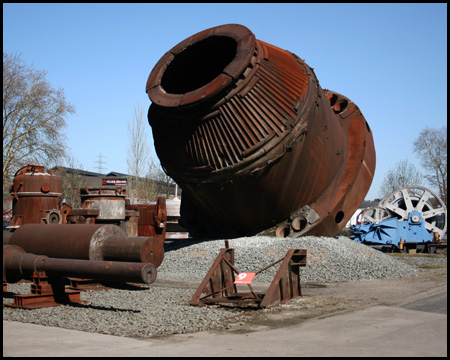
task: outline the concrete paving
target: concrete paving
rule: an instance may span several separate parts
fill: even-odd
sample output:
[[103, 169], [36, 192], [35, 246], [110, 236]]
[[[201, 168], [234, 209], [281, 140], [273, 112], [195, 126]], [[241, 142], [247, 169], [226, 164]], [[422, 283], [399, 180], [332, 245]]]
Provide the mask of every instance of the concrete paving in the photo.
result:
[[[212, 331], [175, 335], [161, 338], [144, 340], [84, 332], [24, 323], [3, 321], [3, 356], [18, 357], [76, 357], [173, 357], [209, 357], [222, 356], [233, 357], [318, 356], [335, 357], [340, 356], [385, 357], [389, 356], [404, 357], [447, 356], [447, 311], [432, 312], [419, 310], [422, 306], [407, 304], [403, 306], [374, 306], [348, 313], [321, 318], [314, 318], [298, 324], [276, 329], [262, 328], [248, 332], [236, 333]], [[436, 294], [431, 294], [432, 301], [443, 300]]]

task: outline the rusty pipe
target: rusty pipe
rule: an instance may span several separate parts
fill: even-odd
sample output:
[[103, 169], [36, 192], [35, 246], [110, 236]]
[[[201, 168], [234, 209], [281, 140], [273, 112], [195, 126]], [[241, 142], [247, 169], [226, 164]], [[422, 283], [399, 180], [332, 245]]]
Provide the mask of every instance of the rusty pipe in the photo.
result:
[[4, 231], [3, 232], [3, 245], [8, 245], [11, 237], [13, 233], [14, 232]]
[[32, 273], [37, 270], [39, 264], [42, 263], [44, 256], [37, 256], [33, 254], [26, 253], [24, 249], [16, 245], [3, 245], [3, 281], [6, 282], [13, 283], [23, 279], [27, 279], [31, 277]]
[[[334, 235], [339, 232], [363, 200], [371, 185], [375, 168], [375, 151], [371, 130], [358, 107], [349, 99], [335, 92], [322, 89], [312, 69], [295, 54], [259, 40], [246, 27], [236, 24], [228, 24], [204, 30], [182, 41], [162, 56], [149, 75], [146, 86], [146, 91], [152, 103], [148, 112], [148, 120], [152, 130], [156, 152], [164, 169], [183, 190], [182, 206], [186, 199], [200, 216], [190, 224], [203, 224], [202, 216], [241, 235], [254, 232], [300, 216], [305, 218], [306, 223], [296, 234]], [[183, 225], [189, 228], [186, 213], [180, 215]]]
[[87, 278], [95, 280], [144, 283], [149, 284], [156, 280], [157, 272], [156, 267], [150, 263], [99, 261], [50, 258], [46, 256], [28, 253], [20, 247], [15, 245], [3, 245], [3, 281], [10, 282], [16, 282], [22, 279], [30, 279], [35, 271], [45, 271], [46, 275], [50, 277], [76, 277]]
[[161, 240], [155, 237], [144, 237], [140, 236], [133, 237], [131, 236], [124, 238], [120, 236], [110, 236], [102, 243], [101, 247], [102, 259], [121, 261], [136, 261], [155, 264], [156, 268], [160, 266], [163, 260], [164, 256], [163, 243], [162, 245]]
[[88, 224], [26, 224], [17, 229], [10, 237], [8, 241], [9, 245], [16, 245], [21, 247], [27, 252], [39, 255], [44, 255], [55, 258], [94, 260], [100, 261], [105, 260], [151, 262], [160, 265], [164, 257], [163, 245], [160, 241], [151, 237], [140, 238], [132, 237], [127, 237], [124, 231], [116, 225]]

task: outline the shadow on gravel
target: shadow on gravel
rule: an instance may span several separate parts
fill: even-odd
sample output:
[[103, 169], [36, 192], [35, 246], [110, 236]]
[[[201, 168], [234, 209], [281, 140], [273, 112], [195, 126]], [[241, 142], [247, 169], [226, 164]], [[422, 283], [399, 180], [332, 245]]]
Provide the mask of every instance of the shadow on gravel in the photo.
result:
[[125, 290], [132, 291], [143, 291], [148, 290], [148, 284], [127, 283], [123, 283], [104, 281], [99, 282], [99, 284], [104, 286], [106, 289], [99, 291], [102, 291], [110, 289]]
[[16, 293], [12, 292], [6, 291], [8, 292], [3, 292], [3, 298], [5, 298], [12, 299], [15, 294]]
[[[194, 245], [195, 244], [199, 244], [205, 242], [216, 241], [221, 239], [209, 238], [188, 238], [186, 239], [166, 239], [164, 245], [164, 251], [166, 252], [175, 251], [179, 249]], [[225, 249], [225, 241], [224, 239], [223, 246]]]
[[138, 313], [142, 312], [140, 310], [130, 309], [122, 309], [114, 307], [107, 307], [95, 305], [78, 303], [71, 303], [70, 306], [76, 308], [81, 308], [99, 310], [104, 311], [123, 312], [134, 313]]

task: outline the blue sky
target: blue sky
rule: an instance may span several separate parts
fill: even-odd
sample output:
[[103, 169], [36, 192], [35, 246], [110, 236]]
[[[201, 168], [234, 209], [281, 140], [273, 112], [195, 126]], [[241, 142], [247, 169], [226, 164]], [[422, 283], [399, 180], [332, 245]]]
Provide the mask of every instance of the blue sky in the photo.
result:
[[[76, 109], [76, 114], [67, 117], [68, 146], [73, 157], [82, 164], [85, 170], [96, 171], [101, 153], [104, 172], [115, 171], [127, 173], [127, 123], [133, 116], [135, 107], [140, 106], [146, 114], [150, 101], [145, 91], [146, 79], [156, 63], [165, 52], [186, 38], [202, 30], [222, 24], [235, 23], [248, 27], [258, 39], [294, 53], [306, 61], [314, 70], [322, 87], [341, 93], [355, 102], [363, 113], [373, 132], [377, 157], [375, 177], [366, 199], [375, 200], [387, 171], [400, 161], [407, 159], [423, 172], [419, 161], [413, 151], [413, 142], [424, 127], [440, 128], [447, 123], [447, 4], [272, 4], [268, 3], [234, 4], [153, 4], [23, 4], [3, 4], [3, 51], [20, 54], [23, 60], [36, 69], [48, 71], [47, 79], [56, 88], [63, 88], [67, 99]], [[155, 158], [151, 128], [147, 127], [148, 140]]]

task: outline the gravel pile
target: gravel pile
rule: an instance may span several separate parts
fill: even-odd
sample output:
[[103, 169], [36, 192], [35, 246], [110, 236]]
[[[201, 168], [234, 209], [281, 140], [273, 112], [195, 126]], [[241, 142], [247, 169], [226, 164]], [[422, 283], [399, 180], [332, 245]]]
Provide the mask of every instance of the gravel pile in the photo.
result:
[[[146, 337], [169, 334], [182, 333], [223, 327], [229, 319], [237, 316], [232, 309], [205, 307], [193, 307], [188, 304], [196, 289], [165, 288], [150, 285], [142, 286], [125, 285], [106, 291], [86, 291], [81, 293], [81, 299], [89, 303], [85, 304], [28, 310], [3, 307], [3, 319], [7, 320], [53, 326], [89, 332], [131, 337]], [[307, 249], [307, 267], [300, 268], [302, 282], [334, 282], [367, 280], [381, 278], [398, 278], [421, 274], [418, 267], [401, 259], [387, 255], [344, 237], [335, 238], [311, 237], [278, 239], [258, 236], [229, 240], [229, 246], [235, 249], [235, 266], [242, 272], [255, 272], [283, 257], [289, 248], [300, 248]], [[224, 244], [223, 240], [206, 241], [177, 240], [166, 243], [164, 263], [158, 268], [158, 279], [201, 281]], [[4, 303], [12, 303], [12, 294], [24, 294], [30, 292], [30, 283], [8, 285], [9, 294], [4, 299]], [[270, 283], [279, 267], [275, 266], [255, 276], [255, 283]], [[422, 267], [425, 263], [436, 264], [435, 259], [427, 258], [418, 258]], [[446, 263], [446, 258], [440, 259]]]
[[[334, 282], [367, 280], [381, 278], [399, 278], [419, 274], [416, 268], [362, 244], [345, 237], [332, 238], [328, 237], [316, 237], [310, 236], [298, 238], [286, 238], [282, 239], [264, 236], [230, 239], [228, 246], [235, 249], [235, 267], [241, 272], [255, 272], [285, 256], [288, 249], [295, 248], [307, 249], [307, 266], [300, 268], [301, 279], [305, 282]], [[188, 246], [190, 240], [178, 240], [167, 247], [163, 264], [158, 268], [158, 276], [169, 279], [202, 280], [221, 248], [225, 247], [225, 240], [195, 242]], [[257, 275], [253, 281], [263, 283], [272, 281], [279, 266], [274, 266]]]

